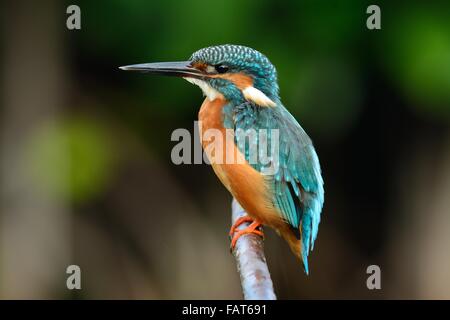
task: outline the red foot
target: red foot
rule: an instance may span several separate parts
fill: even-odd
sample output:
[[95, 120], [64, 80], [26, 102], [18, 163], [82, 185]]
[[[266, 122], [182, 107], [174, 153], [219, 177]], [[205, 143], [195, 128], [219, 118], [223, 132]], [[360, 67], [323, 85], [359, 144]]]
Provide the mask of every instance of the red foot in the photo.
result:
[[[231, 251], [233, 251], [237, 241], [242, 235], [247, 234], [255, 234], [264, 237], [264, 235], [262, 231], [262, 225], [260, 222], [256, 221], [248, 216], [243, 216], [238, 219], [231, 228], [229, 234], [232, 239], [231, 242], [231, 248], [230, 246]], [[237, 230], [237, 229], [241, 224], [247, 222], [251, 222], [251, 224], [247, 227], [246, 228], [241, 230]]]

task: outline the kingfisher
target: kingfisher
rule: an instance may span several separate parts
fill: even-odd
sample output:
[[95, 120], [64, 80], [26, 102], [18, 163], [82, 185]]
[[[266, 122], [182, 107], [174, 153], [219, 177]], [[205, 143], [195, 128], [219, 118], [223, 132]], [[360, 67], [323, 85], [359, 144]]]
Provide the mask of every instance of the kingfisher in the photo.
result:
[[[237, 220], [230, 229], [232, 249], [241, 235], [251, 233], [263, 236], [262, 225], [271, 227], [286, 240], [294, 254], [303, 262], [304, 271], [309, 275], [308, 256], [313, 249], [318, 232], [324, 200], [324, 185], [319, 160], [311, 139], [296, 120], [281, 102], [276, 68], [265, 55], [256, 50], [245, 46], [228, 44], [207, 47], [194, 52], [187, 61], [146, 63], [119, 67], [124, 70], [171, 76], [181, 77], [201, 88], [205, 97], [198, 113], [200, 132], [211, 130], [221, 133], [224, 137], [222, 147], [207, 154], [213, 169], [220, 181], [245, 210], [248, 215]], [[269, 144], [271, 148], [266, 159], [262, 159], [258, 147]], [[211, 158], [220, 153], [235, 161], [219, 161]], [[236, 132], [247, 132], [251, 130], [267, 133], [266, 137], [259, 134], [241, 135]], [[206, 139], [201, 141], [205, 152], [210, 146], [211, 140]], [[247, 228], [237, 231], [237, 227], [245, 222], [250, 223]], [[255, 158], [252, 150], [258, 150]]]

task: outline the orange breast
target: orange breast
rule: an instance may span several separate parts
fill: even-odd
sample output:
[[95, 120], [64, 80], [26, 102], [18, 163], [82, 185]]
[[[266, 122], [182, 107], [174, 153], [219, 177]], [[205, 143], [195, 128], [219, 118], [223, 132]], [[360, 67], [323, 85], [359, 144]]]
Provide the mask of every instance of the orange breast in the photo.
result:
[[[259, 221], [276, 229], [284, 229], [285, 225], [281, 217], [277, 212], [272, 203], [270, 193], [263, 175], [250, 166], [243, 155], [234, 143], [234, 132], [223, 127], [223, 108], [226, 103], [224, 99], [216, 99], [213, 101], [205, 100], [199, 112], [199, 119], [200, 133], [202, 137], [209, 136], [212, 130], [216, 139], [219, 132], [221, 135], [222, 144], [218, 143], [215, 139], [206, 140], [202, 139], [203, 148], [213, 152], [206, 152], [213, 168], [216, 174], [223, 184], [247, 212], [251, 216]], [[214, 148], [209, 144], [214, 143]], [[229, 159], [234, 160], [229, 164]]]

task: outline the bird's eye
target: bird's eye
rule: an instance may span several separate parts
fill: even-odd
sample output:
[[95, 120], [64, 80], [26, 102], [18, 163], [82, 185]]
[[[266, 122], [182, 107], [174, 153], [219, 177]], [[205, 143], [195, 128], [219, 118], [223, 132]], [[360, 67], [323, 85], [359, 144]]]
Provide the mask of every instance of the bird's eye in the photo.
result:
[[217, 72], [217, 73], [221, 74], [226, 73], [229, 69], [229, 67], [225, 65], [221, 64], [222, 65], [216, 65], [215, 68]]

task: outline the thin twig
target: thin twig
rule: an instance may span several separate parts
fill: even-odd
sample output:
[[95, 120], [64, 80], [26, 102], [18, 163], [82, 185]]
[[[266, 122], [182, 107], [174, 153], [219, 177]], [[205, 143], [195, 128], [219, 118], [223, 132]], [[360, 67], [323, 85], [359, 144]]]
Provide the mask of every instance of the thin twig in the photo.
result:
[[[245, 300], [276, 300], [272, 282], [264, 253], [263, 238], [255, 234], [245, 234], [239, 238], [233, 251], [237, 264], [237, 268], [240, 276], [243, 293]], [[235, 199], [232, 200], [232, 226], [235, 222], [238, 218], [248, 215], [245, 211]], [[244, 223], [237, 228], [237, 230], [244, 229], [249, 226], [249, 223]]]

